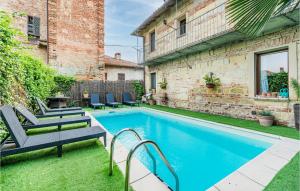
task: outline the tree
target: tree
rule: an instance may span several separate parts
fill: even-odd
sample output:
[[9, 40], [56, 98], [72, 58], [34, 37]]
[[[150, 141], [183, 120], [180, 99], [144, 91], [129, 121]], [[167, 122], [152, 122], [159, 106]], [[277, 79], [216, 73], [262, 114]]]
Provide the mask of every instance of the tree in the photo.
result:
[[235, 29], [250, 36], [254, 36], [260, 33], [265, 25], [270, 19], [274, 15], [276, 15], [283, 11], [286, 7], [292, 6], [294, 10], [299, 4], [300, 0], [228, 0], [226, 7], [228, 17], [231, 24], [235, 24]]

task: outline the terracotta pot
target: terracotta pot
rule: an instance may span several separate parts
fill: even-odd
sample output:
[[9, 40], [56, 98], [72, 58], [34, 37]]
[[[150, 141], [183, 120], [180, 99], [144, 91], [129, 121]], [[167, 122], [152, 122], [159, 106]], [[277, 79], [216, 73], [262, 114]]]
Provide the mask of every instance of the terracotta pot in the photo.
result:
[[278, 96], [278, 92], [272, 92], [272, 97], [273, 97], [277, 98]]
[[294, 104], [294, 110], [295, 124], [296, 129], [299, 131], [300, 121], [300, 104]]
[[206, 86], [208, 88], [213, 89], [215, 86], [215, 84], [211, 83], [207, 83]]
[[262, 94], [263, 97], [266, 97], [267, 95], [266, 91], [265, 93], [264, 91]]
[[272, 97], [272, 93], [268, 92], [267, 95], [267, 97]]
[[274, 122], [274, 116], [260, 116], [258, 117], [260, 125], [267, 127], [272, 126]]
[[89, 94], [87, 93], [83, 93], [83, 97], [86, 98], [90, 97], [89, 96]]
[[156, 101], [152, 99], [148, 100], [148, 103], [151, 105], [155, 105], [156, 103]]

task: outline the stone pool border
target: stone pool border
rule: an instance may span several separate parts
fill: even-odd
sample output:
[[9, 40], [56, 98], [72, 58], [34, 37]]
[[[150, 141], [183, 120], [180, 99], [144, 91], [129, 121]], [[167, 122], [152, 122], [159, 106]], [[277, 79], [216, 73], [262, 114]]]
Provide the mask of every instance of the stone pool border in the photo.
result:
[[[240, 131], [247, 134], [251, 137], [264, 137], [273, 144], [272, 146], [224, 178], [207, 190], [211, 191], [245, 191], [249, 190], [254, 191], [259, 191], [264, 189], [281, 169], [291, 160], [300, 149], [300, 141], [275, 135], [265, 133], [256, 131], [218, 123], [181, 115], [149, 108], [140, 107], [134, 109], [152, 111], [192, 120], [213, 125], [217, 125], [231, 129]], [[160, 191], [171, 190], [163, 182], [152, 173], [137, 159], [133, 159], [132, 162], [130, 183], [135, 191], [145, 191], [150, 189], [153, 190]], [[114, 160], [121, 170], [125, 175], [126, 159], [128, 151], [123, 145], [116, 141]], [[92, 112], [87, 112], [87, 115], [92, 118], [92, 125], [98, 125], [104, 128], [92, 115], [92, 113], [106, 113], [110, 111], [127, 111], [131, 108], [122, 108], [117, 110], [116, 109]], [[110, 143], [113, 136], [108, 131], [108, 146], [105, 148], [109, 151], [110, 147]]]

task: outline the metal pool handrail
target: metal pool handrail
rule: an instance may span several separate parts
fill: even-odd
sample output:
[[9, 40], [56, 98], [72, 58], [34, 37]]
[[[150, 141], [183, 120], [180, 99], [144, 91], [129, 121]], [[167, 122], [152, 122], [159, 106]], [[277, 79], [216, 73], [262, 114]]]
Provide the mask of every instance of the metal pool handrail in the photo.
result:
[[[110, 177], [113, 173], [113, 160], [114, 146], [115, 142], [119, 136], [125, 132], [130, 132], [140, 141], [142, 141], [142, 139], [136, 131], [132, 129], [128, 128], [124, 129], [120, 131], [115, 135], [114, 136], [111, 142], [110, 152], [110, 156], [109, 171], [109, 173]], [[152, 158], [153, 164], [153, 171], [156, 176], [156, 161], [154, 157], [150, 152], [146, 145], [144, 145], [146, 150], [151, 158]]]
[[176, 182], [176, 190], [174, 191], [179, 191], [179, 179], [177, 175], [172, 167], [162, 152], [159, 147], [154, 141], [148, 140], [143, 140], [136, 144], [130, 151], [127, 158], [126, 165], [125, 182], [125, 191], [128, 191], [129, 187], [129, 186], [130, 166], [132, 157], [134, 153], [139, 147], [143, 145], [146, 146], [146, 144], [150, 144], [153, 145], [156, 150], [159, 154], [163, 161], [170, 171], [174, 177]]

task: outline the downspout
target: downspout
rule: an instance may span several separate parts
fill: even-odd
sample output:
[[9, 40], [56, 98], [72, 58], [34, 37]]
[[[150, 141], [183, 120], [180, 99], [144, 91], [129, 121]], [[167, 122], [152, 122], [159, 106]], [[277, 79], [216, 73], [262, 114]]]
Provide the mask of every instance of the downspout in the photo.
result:
[[48, 7], [48, 2], [49, 4], [48, 0], [46, 2], [46, 11], [47, 25], [47, 31], [46, 29], [47, 33], [47, 61], [46, 59], [47, 65], [49, 65], [49, 16], [48, 18], [49, 15], [48, 10], [49, 12]]

